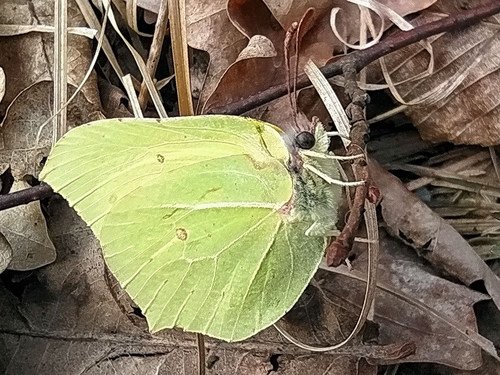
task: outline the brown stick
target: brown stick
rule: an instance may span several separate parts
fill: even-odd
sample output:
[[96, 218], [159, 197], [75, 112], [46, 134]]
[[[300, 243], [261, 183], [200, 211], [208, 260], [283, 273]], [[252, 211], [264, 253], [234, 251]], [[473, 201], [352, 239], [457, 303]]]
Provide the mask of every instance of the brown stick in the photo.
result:
[[[409, 31], [399, 31], [385, 38], [379, 43], [367, 49], [355, 51], [347, 55], [342, 56], [332, 63], [325, 66], [320, 69], [323, 74], [328, 78], [341, 74], [344, 65], [349, 65], [353, 64], [358, 72], [372, 62], [383, 56], [431, 36], [441, 33], [461, 29], [479, 22], [483, 19], [500, 12], [500, 1], [493, 0], [489, 3], [482, 6], [452, 14], [445, 18], [426, 24], [416, 27]], [[287, 88], [285, 83], [281, 85], [274, 86], [253, 96], [225, 106], [210, 109], [209, 113], [228, 114], [242, 114], [287, 94]], [[311, 84], [308, 78], [305, 74], [301, 74], [297, 81], [297, 90], [310, 86]]]
[[52, 189], [48, 184], [41, 184], [33, 187], [8, 194], [4, 195], [0, 195], [0, 211], [21, 205], [30, 203], [30, 202], [43, 199], [48, 197], [54, 193]]
[[[326, 251], [326, 257], [327, 265], [335, 267], [343, 263], [347, 257], [353, 243], [356, 232], [359, 226], [363, 211], [365, 199], [367, 197], [369, 176], [367, 166], [366, 157], [354, 159], [352, 163], [352, 168], [355, 180], [365, 181], [365, 184], [356, 187], [352, 204], [346, 223], [340, 234], [328, 247]], [[347, 155], [364, 154], [366, 138], [369, 128], [365, 115], [365, 107], [368, 100], [367, 94], [358, 87], [356, 79], [357, 70], [354, 65], [345, 65], [344, 69], [345, 85], [345, 92], [350, 97], [351, 101], [347, 109], [348, 115], [351, 121], [350, 140], [351, 142], [347, 148]]]

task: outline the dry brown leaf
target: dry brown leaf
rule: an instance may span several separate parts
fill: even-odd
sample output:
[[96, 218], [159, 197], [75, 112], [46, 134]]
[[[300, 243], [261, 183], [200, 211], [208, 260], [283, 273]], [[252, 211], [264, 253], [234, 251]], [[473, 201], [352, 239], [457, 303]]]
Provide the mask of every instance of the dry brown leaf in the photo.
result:
[[[210, 63], [198, 107], [206, 112], [211, 108], [226, 105], [237, 100], [251, 96], [270, 86], [284, 83], [283, 44], [285, 32], [292, 22], [299, 21], [308, 8], [314, 8], [314, 14], [302, 40], [300, 56], [300, 67], [311, 57], [320, 66], [325, 64], [336, 53], [342, 52], [343, 46], [335, 37], [331, 29], [329, 20], [332, 7], [337, 6], [343, 8], [338, 21], [338, 26], [344, 38], [351, 42], [359, 40], [359, 9], [357, 5], [342, 1], [280, 0], [219, 0], [210, 2], [195, 0], [187, 0], [186, 5], [189, 46], [206, 51], [210, 54]], [[256, 61], [242, 58], [241, 53], [248, 41], [256, 36], [264, 36], [272, 42], [277, 53], [273, 59], [266, 59], [267, 54], [253, 55]], [[408, 14], [426, 8], [436, 0], [403, 2], [396, 0], [385, 0], [381, 2], [394, 9], [402, 15]], [[159, 0], [138, 0], [137, 5], [152, 11], [158, 11]], [[380, 21], [374, 16], [375, 27]]]
[[103, 108], [103, 112], [106, 118], [116, 118], [133, 117], [130, 111], [124, 103], [128, 103], [128, 99], [127, 95], [123, 91], [123, 90], [104, 79], [99, 79], [99, 90], [102, 102]]
[[[234, 64], [227, 69], [214, 92], [206, 104], [204, 110], [208, 111], [212, 108], [233, 103], [253, 95], [274, 85], [285, 83], [285, 72], [283, 52], [285, 33], [292, 22], [299, 21], [310, 6], [315, 8], [311, 21], [312, 27], [303, 34], [300, 53], [299, 72], [307, 59], [312, 58], [320, 65], [332, 58], [334, 51], [341, 52], [342, 44], [334, 37], [329, 25], [329, 11], [332, 5], [324, 1], [317, 3], [310, 3], [302, 1], [295, 4], [288, 4], [287, 9], [293, 9], [292, 13], [284, 14], [282, 9], [284, 4], [268, 1], [266, 5], [262, 2], [228, 0], [228, 12], [230, 19], [238, 28], [244, 34], [249, 38], [255, 35], [264, 35], [272, 42], [277, 53], [275, 57], [266, 59], [261, 56], [254, 56], [254, 60], [248, 60], [243, 64]], [[346, 8], [346, 19], [357, 16], [357, 6], [342, 3]], [[253, 9], [257, 6], [259, 17], [254, 17]], [[272, 13], [277, 12], [279, 17]]]
[[[0, 149], [0, 170], [9, 172], [15, 180], [9, 191], [13, 192], [28, 187], [25, 179], [30, 176], [37, 176], [41, 166], [42, 159], [48, 152], [51, 142], [51, 128], [47, 127], [40, 140], [40, 144], [35, 144], [36, 134], [44, 116], [40, 114], [39, 110], [45, 107], [45, 115], [47, 116], [50, 104], [46, 99], [51, 86], [46, 82], [44, 89], [40, 83], [21, 94], [14, 103], [3, 126], [0, 130], [0, 141], [2, 145]], [[38, 202], [34, 202], [24, 205], [0, 212], [0, 230], [9, 242], [13, 252], [13, 260], [8, 268], [16, 270], [28, 270], [40, 267], [53, 262], [56, 257], [56, 251], [51, 241], [48, 237], [45, 221]]]
[[[52, 127], [46, 126], [41, 133], [39, 143], [36, 143], [37, 134], [42, 124], [48, 117], [52, 107], [49, 99], [53, 88], [49, 82], [42, 82], [21, 93], [11, 107], [3, 126], [0, 130], [0, 171], [8, 170], [15, 181], [10, 192], [28, 187], [26, 181], [30, 176], [37, 177], [41, 167], [42, 160], [48, 153], [52, 140]], [[55, 249], [47, 235], [44, 218], [40, 210], [39, 201], [0, 212], [0, 230], [5, 236], [11, 245], [13, 253], [13, 260], [9, 268], [19, 270], [25, 270], [40, 267], [54, 261], [56, 256]], [[72, 125], [88, 122], [92, 119], [91, 115], [95, 110], [81, 94], [68, 108], [68, 122]]]
[[[40, 132], [39, 143], [35, 142], [41, 126], [51, 114], [51, 82], [41, 82], [24, 91], [12, 105], [0, 131], [0, 170], [4, 170], [9, 166], [15, 180], [22, 180], [29, 176], [37, 177], [40, 170], [42, 160], [47, 154], [52, 142], [51, 127], [46, 125]], [[74, 126], [91, 121], [97, 114], [96, 110], [82, 95], [78, 95], [74, 102], [68, 106], [68, 122], [70, 126]]]
[[[8, 269], [12, 270], [21, 271], [33, 270], [51, 263], [56, 259], [56, 251], [54, 246], [48, 235], [47, 230], [46, 223], [40, 208], [40, 202], [36, 201], [28, 204], [15, 207], [1, 212], [0, 217], [0, 231], [8, 242], [9, 246], [12, 250], [12, 258], [8, 265]], [[15, 181], [10, 191], [12, 192], [28, 188], [29, 186], [25, 181]]]
[[[453, 76], [462, 69], [472, 68], [462, 73], [466, 78], [453, 92], [435, 104], [410, 106], [406, 110], [406, 114], [410, 117], [424, 139], [433, 142], [449, 141], [458, 144], [470, 144], [495, 145], [500, 143], [500, 98], [497, 94], [500, 77], [500, 33], [496, 27], [484, 22], [459, 32], [447, 33], [432, 40], [435, 59], [435, 73], [428, 77], [396, 86], [397, 90], [406, 102], [420, 97], [448, 80], [455, 82], [458, 78]], [[415, 44], [389, 55], [385, 58], [392, 80], [398, 82], [408, 79], [420, 72], [426, 71], [429, 55], [423, 52], [420, 46]], [[425, 12], [411, 23], [415, 26], [441, 18], [432, 12]], [[440, 7], [430, 9], [442, 12], [452, 11], [454, 1], [449, 0], [440, 2]], [[500, 18], [496, 16], [489, 19], [490, 22], [498, 25]], [[476, 66], [473, 60], [477, 58], [482, 58]]]
[[[203, 108], [204, 112], [223, 103], [229, 103], [239, 100], [269, 87], [271, 82], [284, 82], [285, 72], [282, 66], [283, 54], [283, 44], [285, 32], [262, 1], [248, 1], [229, 0], [227, 4], [229, 19], [246, 38], [249, 42], [245, 50], [250, 47], [251, 53], [239, 54], [235, 62], [228, 67], [205, 103]], [[264, 41], [265, 45], [259, 51], [255, 46], [258, 40]]]
[[[435, 275], [429, 267], [424, 265], [410, 249], [381, 231], [379, 268], [373, 322], [369, 322], [365, 327], [363, 337], [357, 339], [372, 345], [364, 344], [368, 355], [375, 346], [394, 345], [393, 355], [380, 356], [372, 363], [435, 362], [458, 368], [471, 370], [481, 366], [481, 348], [468, 338], [478, 331], [473, 308], [474, 304], [488, 297]], [[354, 248], [354, 253], [361, 254], [352, 262], [353, 270], [349, 271], [346, 267], [328, 269], [332, 272], [320, 271], [315, 277], [318, 290], [315, 294], [304, 295], [293, 311], [293, 316], [287, 315], [297, 325], [293, 332], [296, 337], [309, 344], [319, 346], [330, 345], [340, 340], [353, 327], [363, 301], [366, 276], [366, 258], [365, 245], [357, 243]], [[478, 335], [477, 336], [484, 348], [495, 354], [493, 343]], [[413, 353], [407, 351], [413, 345]]]
[[[1, 143], [0, 152], [0, 168], [3, 172], [8, 169], [14, 179], [11, 192], [28, 187], [26, 179], [37, 176], [41, 166], [42, 159], [46, 156], [51, 145], [51, 126], [40, 127], [49, 116], [52, 107], [50, 103], [53, 89], [47, 81], [52, 81], [51, 60], [53, 53], [53, 35], [32, 32], [28, 34], [0, 38], [0, 65], [5, 70], [6, 82], [5, 96], [0, 108], [4, 115], [0, 132]], [[26, 270], [36, 268], [53, 262], [56, 256], [55, 249], [47, 235], [44, 218], [41, 212], [39, 202], [0, 212], [0, 229], [12, 247], [13, 255], [9, 268], [17, 270]], [[39, 0], [33, 1], [14, 1], [8, 0], [0, 3], [0, 24], [30, 25], [34, 24], [53, 25], [53, 3]], [[76, 87], [82, 80], [91, 58], [90, 41], [80, 36], [69, 35], [68, 64], [68, 81]], [[82, 93], [68, 109], [68, 124], [74, 125], [90, 121], [94, 113], [99, 110], [99, 100], [94, 76], [83, 88]], [[69, 22], [71, 26], [84, 26], [82, 17], [73, 1], [70, 0], [68, 10]]]
[[[245, 64], [234, 64], [228, 67], [212, 95], [205, 104], [204, 111], [238, 101], [256, 94], [271, 86], [285, 83], [285, 70], [283, 62], [283, 49], [284, 33], [293, 21], [299, 21], [309, 7], [313, 7], [314, 11], [311, 21], [311, 26], [303, 34], [300, 53], [299, 69], [301, 73], [303, 65], [311, 58], [317, 65], [321, 66], [331, 59], [335, 53], [341, 53], [344, 45], [334, 36], [330, 26], [330, 10], [335, 6], [341, 7], [342, 11], [339, 18], [337, 27], [341, 30], [343, 37], [350, 42], [356, 42], [359, 38], [359, 6], [343, 1], [334, 2], [328, 1], [313, 2], [305, 0], [277, 1], [265, 0], [267, 11], [263, 10], [261, 2], [228, 0], [228, 12], [231, 22], [236, 25], [238, 29], [248, 37], [259, 34], [264, 34], [272, 41], [277, 52], [277, 56], [271, 59], [265, 59], [255, 56], [256, 61], [245, 61]], [[399, 4], [399, 10], [404, 14], [425, 8], [434, 2], [429, 0], [418, 5], [413, 2], [404, 7]], [[278, 26], [271, 27], [273, 32], [269, 32], [269, 25], [276, 22], [282, 27], [277, 33]], [[389, 6], [393, 6], [394, 1], [389, 0], [382, 2]], [[375, 16], [374, 26], [379, 28], [379, 21]], [[252, 11], [256, 4], [259, 12]], [[256, 18], [254, 13], [262, 15]]]
[[[194, 48], [208, 52], [210, 56], [210, 60], [198, 106], [201, 109], [215, 89], [220, 79], [229, 66], [235, 62], [240, 54], [246, 47], [251, 36], [247, 36], [239, 30], [231, 21], [228, 16], [227, 6], [228, 0], [218, 0], [212, 1], [208, 0], [186, 0], [186, 16], [188, 44]], [[159, 0], [138, 0], [137, 5], [142, 7], [151, 11], [157, 12], [159, 8]]]
[[[0, 37], [0, 65], [4, 69], [6, 78], [6, 89], [4, 99], [0, 105], [0, 112], [5, 113], [6, 107], [11, 104], [20, 92], [38, 82], [52, 80], [53, 35], [46, 33], [34, 33], [5, 37]], [[0, 3], [0, 24], [27, 25], [36, 24], [53, 25], [53, 2], [41, 0], [30, 1], [26, 0], [5, 0]], [[92, 56], [90, 40], [84, 37], [70, 34], [68, 38], [68, 82], [75, 87], [80, 83], [89, 65]], [[93, 74], [90, 80], [85, 84], [82, 91], [88, 101], [94, 105], [98, 106], [100, 102], [97, 94], [95, 76]], [[69, 26], [86, 26], [78, 8], [73, 1], [68, 1], [68, 20]]]
[[414, 248], [418, 254], [427, 260], [437, 268], [456, 278], [468, 286], [475, 282], [483, 280], [486, 288], [496, 305], [500, 308], [500, 280], [461, 235], [442, 218], [436, 214], [415, 195], [407, 190], [405, 186], [395, 177], [384, 169], [376, 161], [371, 160], [369, 164], [370, 175], [376, 185], [380, 190], [382, 197], [381, 205], [383, 218], [392, 234], [404, 241]]
[[494, 359], [490, 357], [485, 357], [483, 365], [479, 368], [473, 371], [469, 372], [470, 371], [454, 370], [450, 371], [448, 375], [495, 375], [500, 373], [500, 364]]
[[[261, 35], [257, 35], [252, 37], [250, 41], [259, 41], [263, 44], [258, 48], [253, 48], [253, 43], [243, 50], [241, 56], [231, 65], [218, 83], [217, 88], [205, 103], [204, 111], [209, 111], [211, 107], [226, 103], [234, 102], [248, 97], [248, 91], [259, 90], [263, 90], [270, 86], [268, 80], [271, 76], [266, 72], [271, 72], [275, 79], [279, 81], [284, 79], [284, 71], [281, 69], [277, 69], [275, 65], [277, 53], [271, 41], [266, 37]], [[261, 52], [265, 51], [265, 54], [255, 56], [254, 52]], [[254, 77], [251, 79], [246, 79], [243, 77]], [[248, 85], [248, 90], [242, 89]]]
[[247, 44], [247, 38], [237, 30], [235, 26], [231, 23], [227, 15], [227, 0], [186, 0], [187, 32], [188, 42], [191, 47], [206, 51], [210, 54], [210, 61], [204, 87], [200, 97], [200, 107], [204, 104], [215, 88], [224, 71], [236, 60], [239, 54]]

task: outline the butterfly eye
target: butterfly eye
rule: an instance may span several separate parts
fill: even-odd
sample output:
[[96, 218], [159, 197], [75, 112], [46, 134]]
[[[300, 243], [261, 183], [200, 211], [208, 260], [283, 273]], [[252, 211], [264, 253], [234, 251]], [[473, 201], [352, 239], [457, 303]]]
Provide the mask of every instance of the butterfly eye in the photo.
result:
[[311, 133], [307, 131], [303, 131], [296, 135], [295, 140], [296, 145], [301, 149], [308, 150], [314, 147], [316, 141], [314, 135]]

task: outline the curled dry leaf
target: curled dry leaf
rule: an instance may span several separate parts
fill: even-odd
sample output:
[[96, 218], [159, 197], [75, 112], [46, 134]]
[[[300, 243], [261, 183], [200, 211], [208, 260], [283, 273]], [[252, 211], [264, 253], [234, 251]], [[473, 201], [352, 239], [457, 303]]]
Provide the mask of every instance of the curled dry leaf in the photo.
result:
[[[275, 0], [243, 1], [230, 0], [207, 4], [187, 2], [186, 7], [188, 18], [189, 44], [193, 47], [210, 52], [211, 59], [201, 103], [206, 111], [256, 94], [265, 88], [284, 83], [283, 44], [286, 31], [293, 22], [298, 22], [310, 7], [314, 9], [313, 14], [302, 34], [299, 68], [300, 72], [304, 63], [311, 58], [321, 67], [336, 54], [343, 52], [343, 45], [334, 35], [331, 29], [329, 20], [332, 7], [339, 7], [343, 10], [340, 15], [338, 27], [345, 39], [353, 43], [359, 39], [359, 9], [357, 5], [343, 1], [325, 1], [295, 0], [279, 1]], [[274, 58], [265, 59], [265, 55], [254, 55], [255, 62], [245, 61], [244, 65], [236, 63], [239, 53], [248, 40], [257, 35], [263, 35], [272, 42], [277, 53]], [[403, 15], [420, 10], [432, 4], [435, 0], [428, 0], [424, 2], [409, 2], [402, 6], [399, 1], [385, 0], [385, 5], [396, 8]], [[223, 10], [227, 2], [227, 16]], [[221, 26], [225, 27], [223, 37], [221, 33]], [[379, 23], [375, 16], [375, 28]], [[240, 34], [234, 34], [235, 29]]]
[[381, 205], [383, 218], [392, 234], [405, 242], [415, 249], [417, 253], [437, 268], [456, 278], [468, 286], [475, 282], [482, 280], [486, 288], [496, 305], [500, 309], [500, 280], [461, 235], [455, 229], [423, 203], [417, 196], [407, 190], [401, 182], [372, 159], [369, 163], [370, 174], [375, 184], [380, 190], [382, 197]]
[[[241, 89], [242, 85], [249, 84], [252, 90], [257, 87], [262, 90], [268, 87], [269, 82], [265, 82], [257, 77], [267, 76], [267, 71], [273, 71], [277, 80], [283, 79], [283, 71], [278, 69], [274, 66], [274, 61], [273, 57], [277, 56], [277, 53], [272, 42], [266, 37], [262, 35], [256, 35], [251, 38], [247, 47], [241, 53], [233, 64], [228, 69], [219, 82], [219, 87], [224, 87], [224, 91], [216, 89], [207, 101], [205, 105], [205, 110], [209, 110], [212, 105], [217, 105], [220, 103], [226, 103], [241, 100], [247, 97], [246, 91]], [[246, 83], [240, 78], [246, 75], [256, 78]]]
[[[406, 103], [418, 99], [435, 89], [445, 97], [434, 103], [425, 102], [420, 105], [407, 106], [405, 113], [410, 117], [424, 139], [433, 142], [449, 141], [458, 144], [496, 145], [500, 143], [500, 98], [497, 93], [500, 76], [500, 33], [497, 26], [500, 18], [496, 16], [484, 22], [459, 32], [447, 33], [432, 39], [435, 62], [434, 75], [395, 86], [397, 90]], [[395, 83], [407, 80], [419, 73], [425, 71], [428, 64], [429, 54], [423, 51], [420, 45], [415, 44], [388, 55], [385, 59], [391, 78]], [[423, 12], [421, 16], [411, 21], [414, 26], [434, 21], [440, 18], [436, 13]], [[441, 8], [433, 9], [440, 12], [457, 11], [452, 9], [452, 1], [441, 1]], [[446, 93], [447, 86], [454, 90], [450, 93]], [[460, 82], [457, 88], [453, 86]]]
[[[264, 35], [272, 42], [277, 53], [275, 57], [263, 60], [261, 56], [254, 56], [255, 61], [247, 61], [245, 66], [233, 64], [227, 69], [205, 107], [205, 111], [245, 99], [254, 95], [271, 86], [278, 85], [285, 82], [285, 69], [283, 53], [283, 47], [286, 31], [293, 22], [298, 22], [310, 7], [314, 8], [303, 31], [301, 30], [301, 39], [299, 67], [301, 73], [303, 64], [311, 57], [318, 65], [324, 65], [334, 54], [342, 51], [342, 45], [334, 36], [329, 25], [329, 12], [332, 6], [331, 2], [322, 1], [318, 2], [302, 1], [295, 2], [259, 1], [248, 1], [242, 2], [234, 0], [228, 0], [228, 12], [231, 22], [235, 24], [241, 32], [249, 38], [255, 35]], [[357, 6], [343, 2], [345, 19], [356, 19], [358, 15]], [[346, 29], [347, 34], [354, 36], [358, 26]], [[255, 17], [254, 7], [258, 9], [259, 17]]]
[[[300, 72], [304, 63], [311, 58], [321, 67], [336, 54], [343, 52], [343, 45], [333, 34], [329, 23], [331, 7], [341, 7], [341, 12], [338, 18], [338, 28], [344, 38], [350, 42], [359, 41], [359, 9], [357, 5], [345, 1], [277, 0], [218, 0], [214, 1], [186, 0], [188, 42], [191, 47], [209, 52], [210, 61], [203, 89], [199, 102], [199, 108], [204, 112], [256, 94], [268, 87], [284, 83], [283, 47], [285, 32], [293, 22], [298, 22], [310, 7], [315, 11], [302, 33], [299, 67]], [[435, 0], [416, 1], [382, 0], [383, 4], [393, 9], [403, 16], [423, 9], [431, 5]], [[256, 36], [263, 36], [272, 42], [276, 55], [271, 58], [268, 53], [269, 47], [262, 48], [262, 54], [258, 54], [254, 47], [251, 57], [247, 55], [244, 60], [241, 53], [246, 45], [254, 43]], [[159, 0], [138, 0], [137, 5], [154, 12], [159, 9]], [[375, 16], [374, 23], [377, 29], [380, 20]]]
[[[245, 1], [229, 0], [227, 4], [227, 10], [229, 18], [236, 27], [249, 41], [245, 49], [249, 48], [250, 53], [239, 54], [235, 62], [226, 69], [210, 97], [204, 105], [204, 112], [220, 105], [237, 101], [247, 97], [251, 94], [264, 90], [273, 82], [283, 82], [285, 75], [283, 67], [283, 44], [285, 32], [262, 1]], [[258, 41], [265, 42], [263, 48], [256, 48]]]

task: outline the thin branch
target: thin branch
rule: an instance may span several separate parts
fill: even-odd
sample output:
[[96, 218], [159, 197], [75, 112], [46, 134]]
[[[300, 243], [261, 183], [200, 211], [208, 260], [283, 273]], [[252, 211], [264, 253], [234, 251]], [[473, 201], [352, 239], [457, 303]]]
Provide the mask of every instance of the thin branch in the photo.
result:
[[[358, 229], [368, 191], [369, 177], [366, 158], [362, 157], [353, 160], [352, 165], [353, 176], [356, 181], [366, 181], [363, 185], [356, 186], [352, 203], [346, 223], [340, 234], [326, 249], [326, 255], [327, 265], [335, 267], [343, 263], [347, 257], [352, 246], [357, 229]], [[350, 65], [345, 65], [344, 69], [345, 85], [345, 91], [351, 101], [346, 111], [351, 123], [351, 128], [349, 137], [351, 142], [347, 148], [347, 156], [363, 153], [364, 154], [366, 138], [369, 127], [365, 115], [365, 107], [368, 100], [368, 95], [358, 87], [356, 79], [356, 70], [354, 66]]]
[[198, 355], [198, 375], [205, 375], [206, 373], [206, 349], [205, 344], [204, 335], [200, 333], [197, 333], [196, 336]]
[[14, 207], [30, 203], [30, 202], [40, 200], [48, 197], [53, 194], [53, 190], [49, 185], [42, 183], [42, 184], [5, 195], [0, 195], [0, 211]]
[[[328, 78], [341, 74], [344, 66], [353, 64], [357, 72], [379, 58], [407, 46], [437, 34], [443, 33], [465, 28], [479, 22], [483, 19], [500, 12], [500, 1], [496, 0], [492, 0], [489, 4], [452, 14], [445, 18], [416, 27], [409, 31], [398, 31], [384, 39], [379, 43], [369, 48], [352, 52], [339, 58], [332, 63], [325, 66], [320, 69], [323, 74]], [[287, 89], [286, 84], [270, 87], [270, 88], [255, 95], [222, 107], [211, 108], [208, 113], [229, 114], [242, 114], [287, 94]], [[308, 78], [305, 74], [301, 74], [298, 78], [297, 83], [297, 90], [310, 86], [311, 84]]]

